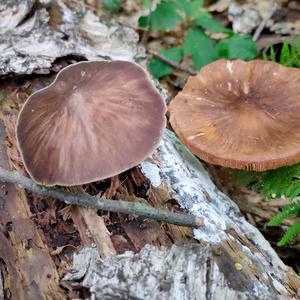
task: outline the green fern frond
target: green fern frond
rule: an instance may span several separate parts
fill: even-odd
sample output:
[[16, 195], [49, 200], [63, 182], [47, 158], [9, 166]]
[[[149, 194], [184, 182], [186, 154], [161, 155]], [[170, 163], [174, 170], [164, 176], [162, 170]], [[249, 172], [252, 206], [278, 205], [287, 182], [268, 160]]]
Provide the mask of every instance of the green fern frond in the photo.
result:
[[286, 66], [291, 67], [300, 67], [300, 40], [298, 37], [298, 43], [296, 43], [294, 37], [291, 42], [288, 44], [289, 43], [284, 43], [284, 44], [281, 51], [280, 59], [280, 63]]
[[270, 199], [283, 196], [291, 200], [295, 198], [300, 192], [300, 163], [294, 165], [273, 170], [263, 172], [259, 172], [237, 171], [235, 176], [237, 185], [247, 187], [253, 190], [258, 190], [268, 199]]
[[235, 182], [239, 187], [247, 187], [256, 190], [253, 186], [258, 181], [260, 180], [259, 175], [261, 175], [263, 174], [258, 172], [252, 171], [250, 171], [240, 170], [237, 169], [232, 172], [234, 172]]
[[[264, 172], [255, 172], [239, 171], [237, 172], [238, 180], [237, 182], [243, 186], [246, 186], [254, 190], [258, 190], [269, 200], [276, 197], [286, 196], [291, 201], [300, 194], [300, 163], [295, 165], [281, 168]], [[283, 220], [290, 217], [297, 216], [300, 212], [300, 201], [296, 202], [293, 202], [285, 207], [282, 211], [275, 215], [267, 225], [270, 226], [279, 226]], [[289, 228], [278, 244], [280, 246], [284, 246], [296, 236], [300, 231], [297, 226], [294, 225]]]
[[275, 215], [267, 224], [269, 226], [279, 226], [284, 219], [297, 215], [300, 211], [300, 201], [296, 202], [295, 202], [290, 205], [286, 206], [283, 210]]
[[262, 53], [262, 59], [265, 61], [269, 60], [268, 59], [267, 53], [264, 51]]
[[271, 46], [270, 49], [270, 60], [274, 62], [276, 62], [276, 54], [273, 46]]
[[290, 45], [290, 50], [291, 56], [293, 56], [297, 55], [299, 48], [299, 44], [298, 46], [295, 40], [295, 37], [292, 37]]
[[293, 241], [300, 232], [300, 220], [299, 220], [286, 231], [284, 235], [281, 239], [277, 244], [279, 246], [283, 246], [292, 241]]
[[[279, 63], [286, 66], [291, 67], [300, 67], [300, 37], [299, 35], [297, 42], [295, 37], [292, 37], [290, 42], [284, 42], [279, 55]], [[276, 52], [273, 46], [272, 45], [269, 49], [269, 55], [265, 52], [262, 53], [262, 59], [265, 60], [269, 59], [271, 61], [276, 62]]]
[[281, 50], [279, 63], [283, 65], [287, 65], [286, 64], [292, 57], [292, 55], [290, 50], [290, 46], [286, 41], [283, 45]]

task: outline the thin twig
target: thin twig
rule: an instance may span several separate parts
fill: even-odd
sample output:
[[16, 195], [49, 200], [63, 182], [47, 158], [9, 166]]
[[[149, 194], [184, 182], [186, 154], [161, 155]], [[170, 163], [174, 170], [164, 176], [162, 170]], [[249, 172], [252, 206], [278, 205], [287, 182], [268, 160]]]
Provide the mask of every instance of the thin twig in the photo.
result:
[[274, 3], [271, 9], [266, 17], [266, 18], [263, 19], [260, 24], [257, 28], [253, 36], [252, 40], [255, 42], [257, 41], [266, 25], [267, 25], [267, 23], [271, 18], [275, 12], [277, 8], [277, 4], [275, 3]]
[[32, 180], [16, 172], [9, 171], [1, 167], [0, 168], [0, 181], [14, 183], [21, 187], [36, 193], [42, 194], [45, 196], [58, 199], [68, 204], [73, 204], [91, 208], [114, 212], [134, 215], [151, 219], [167, 223], [190, 227], [198, 227], [202, 225], [202, 220], [194, 217], [195, 216], [184, 214], [180, 214], [152, 207], [140, 202], [130, 202], [119, 200], [111, 200], [103, 198], [98, 198], [85, 194], [77, 194], [64, 191], [57, 188], [52, 188], [39, 185]]
[[195, 75], [198, 73], [193, 70], [189, 68], [186, 68], [179, 64], [171, 60], [160, 54], [155, 50], [151, 49], [148, 49], [148, 53], [158, 58], [162, 61], [174, 68], [184, 72], [190, 75]]

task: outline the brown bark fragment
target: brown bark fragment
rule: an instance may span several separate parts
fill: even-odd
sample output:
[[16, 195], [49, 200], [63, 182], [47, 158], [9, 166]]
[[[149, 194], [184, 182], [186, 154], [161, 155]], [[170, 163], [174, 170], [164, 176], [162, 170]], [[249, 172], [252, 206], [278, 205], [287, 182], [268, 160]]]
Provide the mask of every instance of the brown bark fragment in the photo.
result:
[[75, 206], [71, 206], [70, 208], [71, 212], [71, 217], [79, 233], [82, 245], [88, 246], [92, 244], [92, 239], [91, 235], [88, 230], [88, 229], [84, 220], [84, 216], [83, 216], [79, 207]]
[[87, 208], [84, 208], [80, 207], [79, 209], [81, 214], [83, 217], [89, 231], [90, 231], [91, 235], [96, 243], [98, 249], [101, 257], [106, 257], [117, 254], [110, 237], [110, 234], [108, 230], [105, 225], [104, 221], [102, 217], [98, 216], [96, 210]]
[[[7, 274], [8, 278], [3, 279], [7, 282], [7, 288], [11, 294], [11, 298], [20, 300], [35, 299], [65, 299], [64, 293], [59, 286], [59, 278], [54, 264], [42, 237], [31, 219], [31, 214], [24, 191], [20, 189], [18, 191], [13, 184], [1, 183], [1, 193], [0, 200], [1, 204], [0, 217], [1, 230], [0, 233], [0, 258], [4, 263], [7, 270]], [[10, 169], [6, 151], [5, 138], [6, 136], [4, 124], [0, 122], [0, 166]]]

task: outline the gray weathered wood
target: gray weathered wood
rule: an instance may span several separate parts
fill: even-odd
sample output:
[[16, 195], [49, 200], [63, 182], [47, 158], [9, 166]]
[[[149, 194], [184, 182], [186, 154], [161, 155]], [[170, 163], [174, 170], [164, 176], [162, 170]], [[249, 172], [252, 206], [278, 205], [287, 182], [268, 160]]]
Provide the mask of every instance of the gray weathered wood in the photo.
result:
[[[116, 297], [120, 292], [120, 299], [132, 292], [136, 299], [151, 299], [144, 293], [152, 291], [154, 299], [170, 299], [171, 295], [180, 295], [182, 299], [214, 299], [257, 298], [262, 299], [297, 298], [297, 291], [300, 287], [300, 282], [294, 271], [284, 265], [275, 252], [259, 231], [246, 221], [233, 201], [218, 190], [199, 161], [177, 140], [173, 133], [167, 130], [160, 145], [151, 158], [141, 164], [141, 170], [149, 179], [155, 192], [163, 191], [178, 201], [181, 206], [191, 213], [204, 220], [204, 227], [194, 231], [195, 238], [200, 241], [201, 245], [189, 245], [167, 249], [157, 250], [147, 246], [140, 254], [134, 255], [129, 253], [104, 260], [90, 260], [90, 249], [83, 249], [87, 255], [81, 255], [82, 262], [87, 268], [76, 269], [76, 260], [73, 269], [73, 277], [67, 277], [74, 280], [76, 275], [83, 279], [82, 285], [88, 287], [98, 299], [104, 299], [103, 291]], [[28, 19], [22, 20], [32, 8], [33, 1], [5, 1], [1, 3], [1, 16], [7, 21], [12, 2], [16, 3], [15, 15], [10, 15], [11, 21], [6, 24], [1, 21], [0, 46], [0, 75], [17, 74], [48, 73], [56, 58], [72, 55], [80, 56], [87, 59], [115, 59], [134, 60], [145, 67], [145, 50], [137, 44], [138, 36], [133, 30], [116, 25], [108, 25], [89, 11], [81, 11], [78, 15], [66, 7], [60, 7], [64, 11], [60, 25], [55, 27], [48, 26], [49, 16], [45, 9], [32, 11]], [[166, 280], [161, 290], [155, 283], [161, 284], [161, 280]], [[107, 282], [111, 287], [103, 287], [103, 282]], [[57, 3], [63, 5], [63, 0]], [[200, 290], [203, 285], [205, 290]]]
[[[152, 246], [146, 246], [137, 254], [129, 252], [103, 260], [99, 259], [96, 248], [85, 248], [74, 257], [73, 271], [66, 275], [62, 283], [70, 281], [75, 282], [84, 278], [83, 285], [90, 288], [91, 295], [97, 299], [136, 299], [151, 300], [170, 299], [174, 300], [191, 299], [203, 300], [208, 299], [277, 299], [281, 299], [273, 293], [271, 288], [263, 284], [250, 284], [250, 280], [231, 280], [231, 285], [228, 285], [228, 278], [240, 277], [238, 273], [244, 271], [236, 269], [234, 265], [227, 267], [223, 265], [221, 256], [213, 252], [209, 244], [188, 244], [180, 246], [173, 245], [170, 249], [163, 247], [159, 250]], [[245, 281], [249, 282], [245, 286]]]
[[62, 23], [57, 29], [53, 29], [49, 24], [49, 16], [46, 10], [42, 9], [34, 11], [32, 16], [24, 22], [21, 22], [26, 15], [29, 14], [34, 0], [4, 0], [0, 5], [0, 75], [4, 75], [12, 73], [18, 74], [49, 73], [52, 65], [56, 58], [71, 55], [80, 56], [89, 60], [105, 59], [122, 60], [134, 60], [138, 62], [146, 58], [144, 49], [137, 44], [138, 40], [138, 36], [136, 32], [128, 28], [115, 25], [107, 25], [99, 21], [99, 17], [93, 14], [89, 11], [83, 12], [82, 16], [77, 15], [65, 7], [61, 7], [64, 12]]

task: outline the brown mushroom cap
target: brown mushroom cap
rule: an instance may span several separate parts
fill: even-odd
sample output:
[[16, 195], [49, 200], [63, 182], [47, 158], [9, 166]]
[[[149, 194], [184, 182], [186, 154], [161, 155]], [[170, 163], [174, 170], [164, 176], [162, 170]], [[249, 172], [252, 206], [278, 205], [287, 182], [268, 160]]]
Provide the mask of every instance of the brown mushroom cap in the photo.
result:
[[239, 60], [233, 61], [219, 60], [202, 68], [196, 76], [189, 78], [187, 84], [171, 103], [169, 107], [171, 124], [176, 133], [192, 152], [207, 162], [233, 168], [259, 170], [272, 169], [293, 164], [300, 161], [300, 70], [295, 68], [288, 68], [276, 63], [258, 60], [247, 62]]
[[150, 154], [158, 144], [165, 126], [165, 113], [166, 109], [164, 101], [143, 69], [134, 63], [123, 61], [108, 62], [104, 61], [94, 61], [76, 63], [65, 68], [59, 72], [54, 82], [49, 86], [36, 92], [28, 98], [19, 115], [16, 132], [18, 142], [23, 161], [28, 172], [34, 180], [45, 185], [78, 185], [111, 177], [124, 171], [138, 164]]

